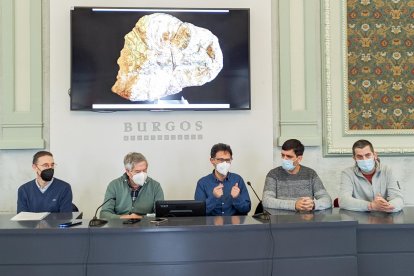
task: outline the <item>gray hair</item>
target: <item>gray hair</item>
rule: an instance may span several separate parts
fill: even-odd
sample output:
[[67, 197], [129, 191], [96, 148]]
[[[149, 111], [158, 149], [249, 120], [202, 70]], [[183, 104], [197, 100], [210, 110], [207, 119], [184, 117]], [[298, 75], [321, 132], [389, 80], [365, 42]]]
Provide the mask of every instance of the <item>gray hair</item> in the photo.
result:
[[134, 152], [129, 152], [124, 158], [124, 167], [129, 171], [133, 169], [135, 165], [141, 162], [145, 161], [148, 167], [148, 163], [144, 155], [140, 153]]

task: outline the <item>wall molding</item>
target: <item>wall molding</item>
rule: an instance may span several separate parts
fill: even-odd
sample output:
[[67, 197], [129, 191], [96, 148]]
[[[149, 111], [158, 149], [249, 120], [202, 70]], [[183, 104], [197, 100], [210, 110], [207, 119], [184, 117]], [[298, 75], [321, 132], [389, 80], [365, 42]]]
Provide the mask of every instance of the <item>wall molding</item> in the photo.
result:
[[319, 18], [318, 1], [312, 0], [279, 0], [279, 39], [280, 43], [279, 62], [279, 71], [280, 119], [279, 123], [280, 129], [280, 133], [277, 143], [280, 147], [287, 139], [295, 138], [300, 140], [306, 146], [320, 146], [321, 144], [318, 110], [320, 94], [320, 80], [318, 68], [320, 68], [319, 51]]
[[[44, 148], [42, 113], [42, 0], [0, 0], [0, 27], [1, 73], [0, 94], [1, 98], [0, 109], [0, 149], [27, 149]], [[29, 16], [18, 16], [24, 12], [29, 14]]]

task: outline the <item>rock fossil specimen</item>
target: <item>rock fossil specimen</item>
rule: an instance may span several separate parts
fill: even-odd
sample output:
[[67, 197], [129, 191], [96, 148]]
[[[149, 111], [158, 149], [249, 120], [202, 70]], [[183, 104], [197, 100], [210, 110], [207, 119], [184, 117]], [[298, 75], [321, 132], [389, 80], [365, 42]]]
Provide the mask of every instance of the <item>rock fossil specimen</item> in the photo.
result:
[[170, 15], [161, 13], [155, 13], [140, 18], [131, 32], [125, 35], [125, 42], [117, 62], [119, 67], [116, 81], [112, 88], [113, 92], [131, 101], [153, 101], [169, 95], [179, 93], [183, 88], [191, 86], [200, 86], [214, 79], [219, 73], [223, 66], [223, 55], [217, 37], [208, 30], [180, 20]]

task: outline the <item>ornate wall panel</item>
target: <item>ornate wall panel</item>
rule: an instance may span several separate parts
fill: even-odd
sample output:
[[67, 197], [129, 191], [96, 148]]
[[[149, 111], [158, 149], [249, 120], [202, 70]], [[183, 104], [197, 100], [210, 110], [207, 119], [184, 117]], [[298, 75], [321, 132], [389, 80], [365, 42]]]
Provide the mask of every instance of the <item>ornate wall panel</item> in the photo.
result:
[[364, 131], [373, 135], [393, 133], [404, 134], [414, 134], [414, 128], [414, 1], [396, 0], [392, 1], [348, 1], [346, 10], [347, 26], [347, 88], [345, 92], [347, 96], [347, 108], [344, 112], [347, 116], [345, 127], [346, 132], [351, 134], [355, 131]]
[[365, 0], [356, 1], [350, 0], [335, 1], [331, 0], [322, 0], [322, 33], [324, 112], [324, 151], [326, 155], [350, 154], [352, 144], [359, 139], [367, 139], [372, 141], [378, 152], [391, 155], [408, 154], [414, 154], [414, 97], [414, 61], [413, 57], [414, 11], [414, 1], [410, 0], [371, 1]]

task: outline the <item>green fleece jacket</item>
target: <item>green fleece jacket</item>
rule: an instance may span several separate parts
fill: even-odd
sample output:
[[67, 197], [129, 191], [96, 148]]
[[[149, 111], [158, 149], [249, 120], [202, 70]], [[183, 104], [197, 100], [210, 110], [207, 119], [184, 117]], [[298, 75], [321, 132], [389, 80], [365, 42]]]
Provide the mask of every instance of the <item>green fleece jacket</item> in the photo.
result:
[[110, 182], [106, 191], [104, 202], [110, 198], [115, 198], [115, 200], [110, 200], [101, 208], [100, 217], [108, 219], [117, 218], [121, 215], [132, 213], [140, 214], [155, 213], [154, 207], [157, 200], [163, 200], [164, 198], [163, 191], [160, 184], [148, 176], [146, 180], [139, 192], [138, 196], [135, 201], [132, 201], [131, 194], [131, 189], [128, 183], [128, 176], [125, 174], [120, 177]]

